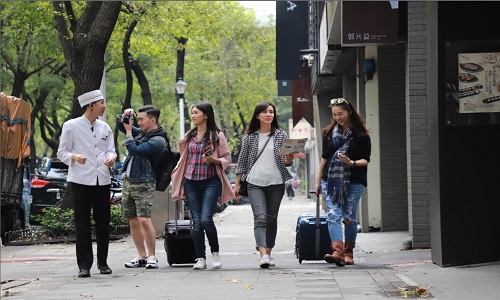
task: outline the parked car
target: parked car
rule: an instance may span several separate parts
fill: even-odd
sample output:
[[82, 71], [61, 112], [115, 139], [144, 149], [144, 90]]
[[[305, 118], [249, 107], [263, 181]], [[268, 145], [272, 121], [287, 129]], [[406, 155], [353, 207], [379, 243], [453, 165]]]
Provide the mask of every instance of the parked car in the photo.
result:
[[68, 166], [58, 159], [46, 157], [42, 159], [41, 167], [36, 170], [35, 174], [32, 175], [31, 184], [31, 190], [32, 202], [30, 208], [30, 216], [39, 215], [45, 207], [59, 206], [62, 203], [67, 186]]
[[[67, 187], [68, 166], [58, 159], [46, 157], [42, 159], [41, 167], [37, 169], [36, 173], [32, 175], [31, 186], [31, 190], [32, 202], [30, 208], [30, 212], [31, 216], [40, 214], [44, 208], [56, 206], [55, 207], [61, 206]], [[122, 180], [115, 177], [112, 177], [110, 192], [110, 204], [120, 205], [122, 198]], [[36, 220], [31, 222], [37, 224]]]

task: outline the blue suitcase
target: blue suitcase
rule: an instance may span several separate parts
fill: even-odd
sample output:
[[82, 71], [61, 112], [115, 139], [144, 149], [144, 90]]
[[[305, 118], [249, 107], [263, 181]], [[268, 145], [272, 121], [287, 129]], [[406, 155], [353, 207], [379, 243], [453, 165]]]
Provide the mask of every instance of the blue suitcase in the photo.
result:
[[[331, 252], [331, 243], [328, 230], [327, 219], [328, 218], [326, 213], [320, 213], [319, 195], [316, 198], [316, 214], [303, 214], [299, 216], [297, 220], [295, 254], [301, 264], [303, 260], [323, 260], [325, 255]], [[311, 195], [315, 191], [310, 191]]]

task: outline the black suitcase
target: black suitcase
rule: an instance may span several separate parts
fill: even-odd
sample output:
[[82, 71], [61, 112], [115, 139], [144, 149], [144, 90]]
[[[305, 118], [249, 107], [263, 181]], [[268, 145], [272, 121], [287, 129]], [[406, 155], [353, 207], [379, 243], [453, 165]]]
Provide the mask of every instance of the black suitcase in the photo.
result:
[[176, 201], [176, 219], [170, 220], [165, 224], [164, 241], [164, 245], [167, 257], [167, 261], [170, 266], [174, 264], [194, 264], [196, 259], [196, 255], [194, 243], [192, 236], [192, 220], [179, 220], [179, 210], [178, 206], [180, 201]]
[[[301, 264], [303, 260], [323, 260], [325, 255], [331, 252], [331, 243], [328, 230], [327, 219], [328, 217], [326, 213], [320, 214], [320, 209], [319, 196], [316, 196], [316, 214], [303, 214], [299, 216], [297, 220], [295, 254]], [[312, 195], [316, 191], [310, 191]]]

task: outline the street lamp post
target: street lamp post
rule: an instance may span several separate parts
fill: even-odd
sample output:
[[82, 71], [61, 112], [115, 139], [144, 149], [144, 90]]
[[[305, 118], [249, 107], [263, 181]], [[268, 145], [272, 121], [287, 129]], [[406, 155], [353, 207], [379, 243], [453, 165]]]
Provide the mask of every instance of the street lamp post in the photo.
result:
[[175, 88], [179, 98], [179, 108], [180, 128], [180, 139], [178, 140], [182, 140], [184, 137], [185, 131], [184, 102], [184, 93], [187, 87], [187, 83], [186, 83], [181, 79], [179, 79], [175, 84]]

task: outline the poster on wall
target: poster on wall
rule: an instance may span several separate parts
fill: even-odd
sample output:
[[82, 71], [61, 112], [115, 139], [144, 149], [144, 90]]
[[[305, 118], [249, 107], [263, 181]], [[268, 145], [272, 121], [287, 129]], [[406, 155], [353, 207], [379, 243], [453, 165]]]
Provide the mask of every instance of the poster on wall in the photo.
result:
[[485, 113], [500, 112], [500, 52], [495, 52], [491, 53], [458, 53], [458, 62], [459, 66], [458, 70], [459, 100], [459, 113]]

